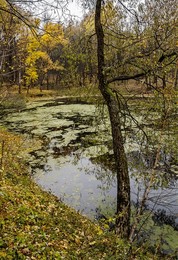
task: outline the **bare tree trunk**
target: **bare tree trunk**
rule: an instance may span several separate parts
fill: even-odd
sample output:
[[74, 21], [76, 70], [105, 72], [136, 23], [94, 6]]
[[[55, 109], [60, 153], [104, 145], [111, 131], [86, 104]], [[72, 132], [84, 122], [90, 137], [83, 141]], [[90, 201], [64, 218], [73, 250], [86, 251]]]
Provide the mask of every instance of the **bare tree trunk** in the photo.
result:
[[130, 183], [128, 171], [127, 160], [124, 148], [123, 139], [121, 130], [120, 111], [120, 107], [117, 99], [115, 95], [109, 87], [106, 81], [106, 78], [103, 71], [104, 71], [104, 34], [101, 22], [101, 4], [102, 0], [96, 0], [95, 21], [95, 26], [97, 38], [97, 45], [98, 67], [98, 72], [99, 88], [106, 102], [109, 112], [111, 125], [113, 142], [113, 148], [116, 168], [117, 174], [117, 206], [116, 227], [116, 231], [118, 235], [124, 238], [128, 238], [130, 231]]
[[5, 144], [5, 143], [4, 139], [1, 144], [1, 153], [0, 166], [1, 171], [3, 168], [4, 152]]
[[130, 233], [130, 182], [128, 170], [127, 160], [124, 148], [124, 143], [122, 134], [121, 129], [120, 113], [120, 109], [116, 97], [111, 96], [108, 98], [105, 97], [109, 112], [112, 131], [113, 146], [114, 156], [117, 174], [117, 207], [116, 226], [116, 230], [117, 234], [122, 236], [123, 237], [128, 237]]
[[175, 71], [174, 84], [174, 89], [177, 90], [178, 90], [178, 67], [176, 67]]
[[22, 92], [21, 80], [23, 79], [21, 79], [22, 77], [21, 73], [22, 75], [21, 70], [20, 68], [18, 73], [19, 73], [18, 77], [19, 75], [18, 80], [18, 93], [21, 94]]
[[47, 90], [49, 90], [49, 72], [47, 72], [46, 78], [47, 86]]
[[163, 74], [162, 81], [163, 86], [162, 86], [164, 90], [166, 87], [166, 76], [164, 75]]

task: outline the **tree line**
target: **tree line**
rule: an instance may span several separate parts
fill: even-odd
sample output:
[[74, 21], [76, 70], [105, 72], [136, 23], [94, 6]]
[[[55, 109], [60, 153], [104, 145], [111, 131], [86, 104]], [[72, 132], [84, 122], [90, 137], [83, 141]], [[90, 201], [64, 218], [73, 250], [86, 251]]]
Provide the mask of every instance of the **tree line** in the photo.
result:
[[[1, 85], [18, 85], [20, 93], [22, 86], [29, 88], [35, 86], [42, 88], [55, 88], [75, 86], [85, 86], [90, 83], [96, 84], [97, 80], [97, 61], [96, 52], [97, 46], [94, 21], [94, 10], [92, 9], [84, 16], [82, 20], [76, 22], [71, 19], [68, 24], [64, 24], [47, 19], [43, 21], [13, 3], [10, 6], [8, 1], [1, 0], [0, 5], [0, 30], [1, 34], [0, 57], [0, 79]], [[105, 56], [104, 73], [112, 78], [107, 77], [108, 83], [113, 83], [119, 80], [126, 81], [130, 79], [137, 79], [146, 84], [148, 89], [159, 87], [165, 88], [171, 85], [177, 88], [178, 75], [177, 70], [177, 16], [176, 1], [160, 1], [147, 1], [136, 6], [135, 10], [120, 4], [115, 1], [107, 1], [101, 12], [104, 35], [105, 40], [104, 45]], [[18, 14], [24, 18], [20, 19]]]

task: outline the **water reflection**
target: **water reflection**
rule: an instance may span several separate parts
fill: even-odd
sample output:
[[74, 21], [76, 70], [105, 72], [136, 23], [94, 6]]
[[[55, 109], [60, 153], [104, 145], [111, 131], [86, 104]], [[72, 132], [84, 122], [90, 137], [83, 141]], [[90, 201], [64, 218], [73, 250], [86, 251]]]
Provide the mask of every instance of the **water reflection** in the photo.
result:
[[47, 190], [49, 190], [61, 199], [67, 204], [73, 207], [80, 212], [85, 215], [89, 216], [90, 218], [94, 218], [96, 214], [96, 209], [100, 208], [107, 214], [113, 214], [116, 207], [116, 179], [110, 178], [108, 177], [113, 175], [109, 170], [106, 171], [92, 163], [89, 158], [81, 158], [76, 161], [76, 156], [66, 156], [61, 158], [58, 164], [55, 159], [51, 157], [49, 157], [46, 165], [50, 165], [50, 170], [47, 166], [45, 173], [36, 173], [34, 176], [35, 181]]

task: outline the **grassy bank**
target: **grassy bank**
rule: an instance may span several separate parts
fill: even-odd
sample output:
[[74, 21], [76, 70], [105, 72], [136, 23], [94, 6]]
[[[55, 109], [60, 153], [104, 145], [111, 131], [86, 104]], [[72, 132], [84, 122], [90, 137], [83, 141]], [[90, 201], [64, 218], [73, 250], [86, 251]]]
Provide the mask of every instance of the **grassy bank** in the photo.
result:
[[[30, 147], [34, 146], [33, 142], [16, 135], [8, 133], [3, 129], [0, 129], [1, 154], [0, 177], [1, 181], [0, 190], [0, 259], [68, 259], [145, 259], [156, 259], [156, 257], [150, 256], [149, 253], [145, 253], [143, 249], [137, 248], [136, 252], [136, 256], [129, 251], [129, 245], [125, 242], [119, 239], [112, 232], [104, 232], [101, 228], [62, 203], [55, 197], [43, 191], [29, 178], [28, 167], [25, 163], [24, 151], [29, 151]], [[34, 145], [38, 145], [36, 141]]]

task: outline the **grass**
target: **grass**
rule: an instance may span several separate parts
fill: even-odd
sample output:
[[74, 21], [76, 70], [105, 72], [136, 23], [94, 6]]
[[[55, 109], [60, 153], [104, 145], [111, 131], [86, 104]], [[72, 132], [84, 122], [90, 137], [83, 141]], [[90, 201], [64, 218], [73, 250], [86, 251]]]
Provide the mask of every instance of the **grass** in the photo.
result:
[[[99, 95], [99, 93], [98, 86], [93, 84], [88, 84], [88, 85], [84, 87], [78, 87], [72, 86], [74, 87], [68, 87], [64, 88], [64, 87], [56, 89], [51, 89], [47, 90], [47, 89], [40, 90], [39, 87], [33, 87], [29, 89], [29, 93], [27, 93], [27, 91], [25, 87], [21, 89], [22, 94], [21, 92], [22, 95], [30, 98], [37, 97], [43, 97], [56, 96], [56, 94], [63, 96], [84, 96]], [[16, 86], [10, 86], [12, 87], [8, 90], [16, 95], [18, 92], [18, 87]]]
[[80, 100], [89, 102], [93, 103], [97, 103], [98, 99], [101, 95], [99, 92], [98, 87], [91, 84], [90, 84], [86, 87], [77, 87], [67, 88], [55, 89], [47, 90], [45, 89], [41, 92], [39, 88], [35, 87], [31, 88], [28, 94], [26, 88], [22, 88], [22, 91], [20, 95], [18, 92], [18, 87], [16, 86], [12, 86], [9, 88], [5, 87], [1, 89], [0, 94], [0, 105], [4, 108], [11, 108], [20, 109], [25, 107], [26, 102], [43, 99], [47, 99], [65, 97], [63, 98], [74, 97], [75, 99], [79, 98]]

